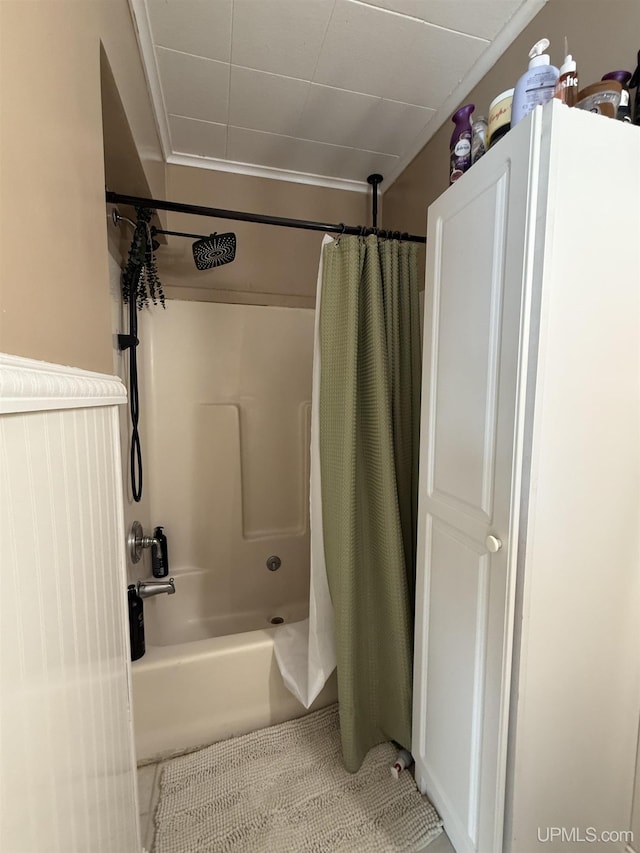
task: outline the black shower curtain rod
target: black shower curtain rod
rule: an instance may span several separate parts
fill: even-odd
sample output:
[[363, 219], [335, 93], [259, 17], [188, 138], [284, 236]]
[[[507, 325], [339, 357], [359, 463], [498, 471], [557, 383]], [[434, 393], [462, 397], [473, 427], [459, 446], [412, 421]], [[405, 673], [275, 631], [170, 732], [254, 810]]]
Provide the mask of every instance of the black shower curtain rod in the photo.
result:
[[[111, 203], [182, 213], [285, 227], [352, 235], [378, 234], [382, 236], [395, 237], [407, 242], [426, 243], [426, 237], [368, 227], [326, 223], [235, 211], [127, 195], [106, 191], [106, 202]], [[156, 233], [174, 233], [182, 236], [181, 232], [169, 232], [158, 229]]]

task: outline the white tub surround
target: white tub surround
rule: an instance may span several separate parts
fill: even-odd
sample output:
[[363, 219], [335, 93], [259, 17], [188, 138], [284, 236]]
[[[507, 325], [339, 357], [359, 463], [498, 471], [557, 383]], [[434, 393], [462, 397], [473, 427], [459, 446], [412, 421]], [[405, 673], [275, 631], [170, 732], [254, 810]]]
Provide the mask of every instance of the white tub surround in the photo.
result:
[[[146, 428], [145, 483], [152, 525], [163, 525], [168, 539], [170, 573], [175, 579], [176, 593], [144, 600], [147, 653], [133, 665], [134, 707], [138, 761], [191, 748], [304, 714], [305, 708], [285, 687], [275, 661], [273, 619], [283, 620], [286, 630], [309, 615], [309, 456], [314, 313], [310, 310], [168, 301], [166, 311], [140, 313], [144, 383], [140, 384]], [[315, 708], [335, 700], [335, 684], [319, 696]]]

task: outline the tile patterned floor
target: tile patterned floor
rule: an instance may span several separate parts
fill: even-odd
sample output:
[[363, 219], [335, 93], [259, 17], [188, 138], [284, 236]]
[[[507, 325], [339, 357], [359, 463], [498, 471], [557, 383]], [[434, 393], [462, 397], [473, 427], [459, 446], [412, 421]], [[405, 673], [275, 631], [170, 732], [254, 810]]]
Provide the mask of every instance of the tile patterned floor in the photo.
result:
[[[154, 827], [153, 818], [159, 795], [159, 780], [163, 762], [143, 766], [138, 769], [139, 814], [143, 847], [148, 853], [152, 853], [152, 849], [154, 837]], [[424, 849], [424, 853], [455, 853], [455, 851], [444, 833]]]

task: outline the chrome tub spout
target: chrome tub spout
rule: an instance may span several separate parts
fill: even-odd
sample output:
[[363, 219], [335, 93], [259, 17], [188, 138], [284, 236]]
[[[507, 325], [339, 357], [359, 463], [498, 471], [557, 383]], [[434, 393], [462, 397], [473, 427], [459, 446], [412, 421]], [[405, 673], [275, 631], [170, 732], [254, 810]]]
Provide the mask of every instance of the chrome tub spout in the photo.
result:
[[159, 594], [166, 593], [170, 595], [175, 593], [175, 589], [174, 578], [169, 578], [169, 581], [138, 581], [137, 588], [138, 595], [144, 599]]

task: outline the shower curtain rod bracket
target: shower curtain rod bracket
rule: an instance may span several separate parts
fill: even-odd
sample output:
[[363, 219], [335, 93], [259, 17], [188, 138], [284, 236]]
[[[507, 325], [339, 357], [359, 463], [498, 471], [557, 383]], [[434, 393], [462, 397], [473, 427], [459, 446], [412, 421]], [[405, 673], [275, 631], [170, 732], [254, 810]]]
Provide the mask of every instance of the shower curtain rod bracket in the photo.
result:
[[367, 178], [367, 182], [372, 186], [372, 225], [375, 234], [377, 228], [378, 208], [378, 186], [383, 180], [383, 176], [378, 173], [372, 173]]

